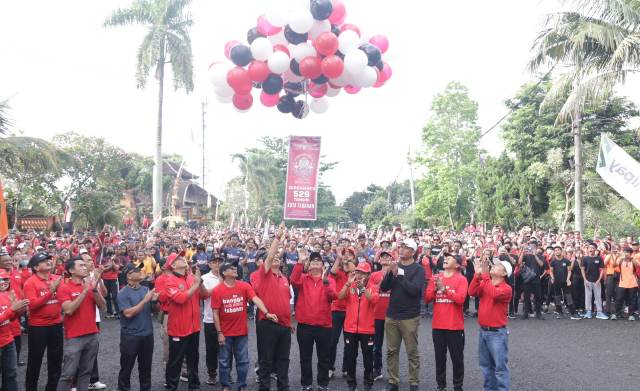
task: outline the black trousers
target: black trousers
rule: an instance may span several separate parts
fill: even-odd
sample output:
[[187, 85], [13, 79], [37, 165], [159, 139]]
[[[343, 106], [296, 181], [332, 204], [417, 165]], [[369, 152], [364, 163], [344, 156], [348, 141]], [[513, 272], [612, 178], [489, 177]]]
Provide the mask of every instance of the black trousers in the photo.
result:
[[201, 386], [198, 375], [199, 353], [199, 331], [183, 337], [176, 337], [168, 336], [169, 342], [169, 357], [166, 368], [165, 375], [165, 380], [168, 390], [175, 391], [178, 386], [183, 361], [186, 358], [188, 376], [188, 385], [189, 389], [197, 389]]
[[[330, 353], [330, 369], [335, 371], [335, 364], [337, 356], [337, 347], [343, 330], [345, 317], [346, 317], [346, 312], [342, 311], [332, 311], [332, 331]], [[341, 368], [343, 372], [345, 371], [344, 358], [344, 351], [343, 354], [343, 363]]]
[[15, 347], [16, 347], [17, 361], [19, 364], [20, 358], [21, 349], [22, 343], [22, 335], [19, 335], [14, 338]]
[[205, 344], [205, 357], [207, 372], [210, 377], [214, 377], [217, 375], [218, 365], [218, 357], [219, 345], [217, 337], [217, 331], [214, 323], [203, 323], [204, 334]]
[[45, 387], [45, 391], [55, 391], [61, 374], [61, 370], [63, 354], [63, 332], [62, 323], [46, 326], [29, 326], [28, 341], [28, 353], [25, 386], [26, 391], [37, 391], [40, 371], [44, 354], [46, 349], [47, 355], [47, 369], [48, 379]]
[[385, 319], [375, 319], [375, 332], [374, 336], [373, 357], [373, 365], [376, 372], [382, 370], [382, 355], [384, 339], [384, 332]]
[[301, 385], [304, 387], [311, 386], [313, 382], [312, 361], [313, 348], [315, 343], [317, 357], [318, 361], [317, 366], [317, 384], [321, 387], [327, 387], [329, 382], [328, 372], [330, 368], [330, 345], [332, 333], [332, 329], [318, 326], [314, 326], [303, 324], [298, 324], [297, 331], [297, 338], [300, 351]]
[[119, 314], [119, 307], [117, 302], [118, 286], [118, 280], [103, 280], [104, 283], [107, 290], [107, 293], [105, 299], [107, 307], [107, 313], [112, 314]]
[[291, 338], [291, 329], [268, 320], [263, 320], [257, 322], [256, 330], [259, 361], [258, 375], [259, 381], [259, 390], [263, 391], [270, 390], [271, 382], [271, 373], [275, 371], [277, 375], [277, 389], [280, 391], [289, 391], [289, 373]]
[[436, 380], [439, 388], [446, 387], [446, 355], [448, 350], [451, 359], [453, 371], [453, 385], [455, 391], [462, 390], [464, 375], [464, 347], [465, 343], [464, 330], [449, 330], [433, 329], [432, 334], [435, 354]]
[[638, 288], [622, 288], [618, 287], [616, 290], [616, 299], [615, 301], [616, 313], [618, 317], [622, 316], [623, 309], [625, 301], [629, 304], [629, 315], [632, 316], [637, 309], [637, 300]]
[[571, 314], [575, 314], [575, 308], [571, 294], [571, 290], [569, 286], [567, 286], [566, 281], [560, 281], [556, 280], [553, 284], [554, 300], [555, 306], [558, 313], [562, 314], [563, 312], [561, 301], [562, 297], [564, 296], [565, 305]]
[[[580, 277], [573, 277], [572, 275], [572, 280], [571, 291], [573, 299], [573, 302], [577, 310], [585, 310], [585, 292], [584, 281], [580, 275]], [[574, 275], [575, 276], [575, 272]]]
[[362, 349], [364, 368], [364, 383], [372, 386], [374, 382], [373, 373], [373, 355], [374, 335], [368, 334], [358, 334], [345, 332], [345, 353], [344, 360], [347, 371], [347, 383], [354, 386], [357, 384], [356, 377], [356, 369], [358, 353], [358, 348]]
[[120, 369], [118, 377], [118, 391], [130, 391], [131, 387], [130, 381], [132, 371], [136, 361], [138, 362], [139, 382], [141, 391], [151, 391], [151, 369], [152, 365], [154, 341], [153, 334], [146, 336], [136, 336], [121, 334], [120, 341]]
[[528, 315], [531, 311], [531, 293], [534, 296], [533, 301], [535, 308], [536, 315], [537, 314], [541, 313], [542, 297], [541, 286], [541, 282], [540, 278], [536, 277], [529, 282], [524, 284], [524, 313]]

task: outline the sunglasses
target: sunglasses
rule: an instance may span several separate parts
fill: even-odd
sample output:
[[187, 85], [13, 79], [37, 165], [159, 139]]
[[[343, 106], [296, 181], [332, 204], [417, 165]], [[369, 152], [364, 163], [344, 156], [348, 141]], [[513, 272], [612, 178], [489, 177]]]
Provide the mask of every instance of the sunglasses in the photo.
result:
[[2, 278], [4, 279], [0, 279], [0, 282], [7, 283], [11, 282], [10, 281], [10, 279], [8, 278]]

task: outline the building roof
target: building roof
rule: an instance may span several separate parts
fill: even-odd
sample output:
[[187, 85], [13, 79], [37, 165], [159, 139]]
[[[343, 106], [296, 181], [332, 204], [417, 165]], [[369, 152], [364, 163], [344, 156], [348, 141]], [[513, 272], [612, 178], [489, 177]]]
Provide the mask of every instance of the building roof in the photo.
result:
[[[163, 162], [163, 173], [172, 177], [176, 177], [180, 169], [180, 165], [168, 160], [164, 159]], [[200, 177], [190, 172], [183, 167], [181, 173], [181, 179], [186, 180], [196, 179]]]

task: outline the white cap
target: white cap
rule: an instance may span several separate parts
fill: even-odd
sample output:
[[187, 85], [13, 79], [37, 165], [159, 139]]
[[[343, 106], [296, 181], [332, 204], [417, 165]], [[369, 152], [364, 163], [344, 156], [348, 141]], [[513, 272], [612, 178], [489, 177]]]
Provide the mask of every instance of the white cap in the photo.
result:
[[79, 250], [79, 254], [87, 254], [88, 252], [89, 251], [85, 248], [83, 248]]
[[417, 251], [418, 247], [416, 243], [413, 239], [409, 238], [402, 240], [402, 244], [403, 244], [408, 247], [413, 249], [414, 252]]
[[504, 267], [506, 271], [507, 275], [507, 277], [510, 277], [512, 273], [513, 269], [513, 268], [510, 262], [506, 261], [500, 261], [500, 262]]
[[25, 246], [26, 245], [25, 242], [22, 242], [17, 245], [17, 249], [23, 249]]

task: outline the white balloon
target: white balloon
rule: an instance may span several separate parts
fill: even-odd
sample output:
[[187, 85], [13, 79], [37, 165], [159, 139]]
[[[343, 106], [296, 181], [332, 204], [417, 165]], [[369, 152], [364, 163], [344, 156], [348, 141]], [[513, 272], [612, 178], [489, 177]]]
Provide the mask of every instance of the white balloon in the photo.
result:
[[257, 37], [252, 43], [250, 47], [252, 55], [255, 60], [262, 61], [266, 61], [271, 53], [273, 52], [273, 47], [270, 41], [266, 38], [262, 37]]
[[368, 62], [368, 58], [366, 54], [361, 50], [356, 48], [352, 49], [345, 54], [344, 63], [344, 69], [352, 75], [358, 75], [366, 67]]
[[284, 34], [284, 29], [281, 30], [281, 31], [276, 34], [269, 37], [268, 38], [272, 45], [288, 45], [288, 42]]
[[276, 26], [283, 26], [286, 24], [287, 14], [287, 8], [283, 1], [279, 0], [272, 0], [268, 2], [265, 12], [265, 16], [267, 20], [271, 25]]
[[225, 82], [225, 86], [218, 86], [214, 87], [214, 93], [219, 96], [226, 97], [231, 97], [234, 95], [235, 91]]
[[365, 66], [365, 68], [358, 74], [354, 76], [354, 82], [357, 87], [365, 88], [372, 87], [376, 83], [378, 75], [375, 69], [369, 66]]
[[292, 30], [297, 33], [302, 34], [309, 32], [313, 25], [314, 20], [312, 15], [308, 9], [299, 8], [292, 10], [289, 16], [289, 25]]
[[318, 36], [324, 32], [328, 32], [331, 31], [331, 24], [327, 19], [320, 21], [315, 20], [312, 27], [309, 31], [309, 36], [308, 36], [310, 40], [315, 40]]
[[226, 96], [216, 95], [216, 99], [221, 103], [226, 104], [230, 103], [232, 100], [232, 96]]
[[340, 34], [338, 38], [339, 44], [339, 51], [346, 54], [348, 52], [353, 49], [355, 49], [361, 44], [361, 40], [357, 33], [351, 30], [346, 30]]
[[296, 83], [301, 81], [304, 80], [304, 77], [295, 74], [289, 69], [282, 75], [285, 82], [291, 82]]
[[313, 99], [310, 105], [310, 109], [315, 113], [320, 114], [324, 113], [328, 110], [328, 106], [329, 104], [327, 99], [323, 98]]
[[316, 50], [311, 43], [306, 42], [293, 46], [291, 53], [295, 60], [299, 63], [305, 58], [311, 56], [316, 56], [317, 54]]
[[209, 77], [211, 82], [215, 87], [220, 88], [226, 86], [228, 87], [227, 80], [227, 75], [229, 68], [228, 64], [218, 63], [209, 68]]
[[285, 53], [281, 51], [275, 51], [269, 55], [267, 63], [269, 68], [273, 73], [277, 74], [281, 74], [289, 68], [290, 64], [290, 60], [289, 56]]
[[330, 97], [334, 97], [338, 95], [342, 89], [329, 87], [327, 91], [326, 96]]
[[353, 83], [353, 79], [351, 75], [347, 72], [343, 72], [338, 78], [330, 79], [330, 82], [334, 85], [341, 87], [343, 87]]

